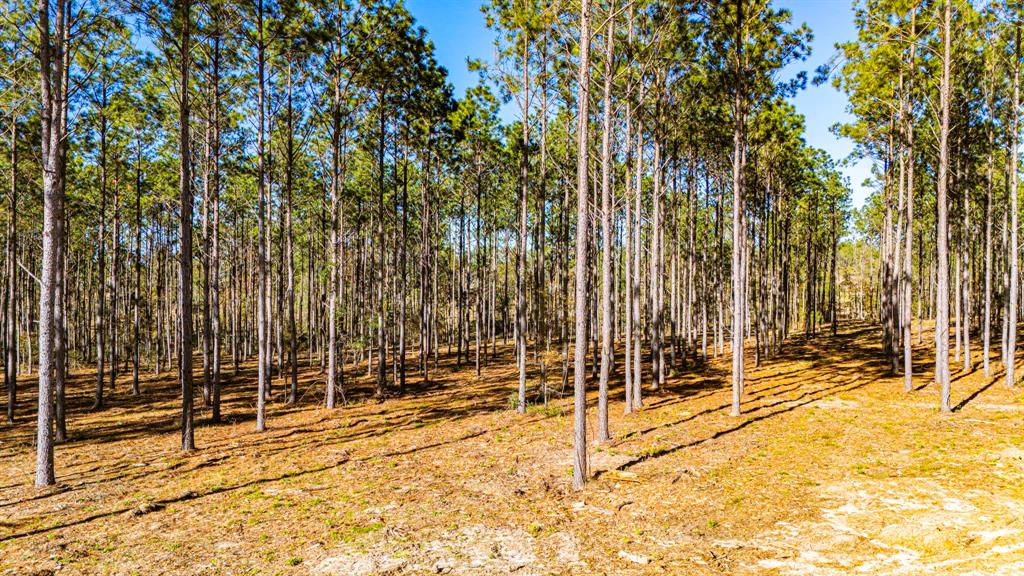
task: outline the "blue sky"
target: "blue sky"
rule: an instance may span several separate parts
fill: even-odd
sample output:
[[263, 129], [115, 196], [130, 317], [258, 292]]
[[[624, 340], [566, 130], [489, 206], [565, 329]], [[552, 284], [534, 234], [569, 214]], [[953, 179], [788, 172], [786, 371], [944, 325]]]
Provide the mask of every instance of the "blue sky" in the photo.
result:
[[[476, 82], [476, 75], [468, 72], [465, 63], [467, 58], [492, 59], [494, 34], [485, 27], [480, 0], [406, 0], [410, 11], [427, 30], [435, 45], [437, 58], [448, 70], [457, 96]], [[791, 10], [794, 24], [806, 23], [813, 32], [812, 54], [807, 61], [793, 64], [785, 72], [788, 76], [805, 69], [811, 77], [815, 68], [829, 59], [834, 52], [834, 44], [855, 38], [855, 31], [852, 21], [852, 8], [849, 0], [778, 0], [777, 5]], [[837, 161], [847, 158], [853, 147], [851, 142], [833, 135], [830, 130], [833, 125], [847, 120], [845, 96], [830, 85], [809, 86], [792, 100], [798, 111], [806, 116], [806, 139], [810, 145], [827, 150]], [[864, 160], [842, 168], [853, 188], [853, 205], [860, 207], [870, 191], [861, 184], [870, 176], [870, 163]]]

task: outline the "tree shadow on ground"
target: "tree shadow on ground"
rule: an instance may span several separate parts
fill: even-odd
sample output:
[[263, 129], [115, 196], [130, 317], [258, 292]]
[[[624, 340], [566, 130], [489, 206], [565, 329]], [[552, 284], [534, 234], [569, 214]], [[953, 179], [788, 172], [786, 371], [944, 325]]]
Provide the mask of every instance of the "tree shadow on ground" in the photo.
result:
[[[64, 484], [57, 490], [27, 494], [29, 478], [17, 483], [5, 482], [0, 492], [23, 489], [15, 498], [0, 503], [0, 508], [11, 508], [105, 483], [131, 483], [149, 477], [170, 481], [200, 469], [214, 467], [241, 474], [247, 458], [281, 458], [327, 448], [347, 452], [349, 447], [373, 445], [367, 442], [431, 425], [468, 419], [478, 415], [509, 410], [517, 376], [511, 346], [502, 346], [487, 362], [478, 378], [470, 362], [459, 369], [454, 356], [442, 356], [437, 366], [431, 365], [429, 381], [420, 376], [415, 356], [408, 363], [410, 373], [405, 394], [380, 401], [374, 397], [374, 377], [366, 375], [365, 365], [346, 369], [347, 406], [331, 411], [322, 407], [324, 379], [317, 366], [300, 371], [300, 402], [285, 405], [282, 401], [286, 388], [280, 379], [273, 384], [274, 400], [268, 406], [268, 431], [241, 430], [255, 418], [255, 362], [243, 363], [238, 374], [227, 379], [223, 391], [223, 426], [232, 426], [230, 435], [221, 433], [204, 438], [209, 410], [202, 405], [200, 386], [196, 386], [198, 452], [182, 453], [175, 446], [181, 400], [174, 374], [143, 377], [143, 395], [125, 394], [130, 385], [122, 385], [109, 397], [110, 405], [103, 413], [90, 412], [92, 379], [88, 374], [76, 374], [68, 384], [70, 442], [58, 448], [58, 479]], [[889, 375], [876, 341], [869, 337], [878, 329], [869, 325], [851, 324], [839, 336], [797, 337], [786, 343], [782, 353], [751, 369], [743, 404], [749, 415], [743, 420], [697, 440], [690, 440], [633, 458], [618, 468], [623, 470], [715, 439], [838, 393], [850, 392]], [[405, 456], [532, 424], [549, 417], [543, 411], [499, 426], [492, 426], [403, 448], [354, 458], [348, 454], [328, 465], [296, 469], [260, 478], [241, 478], [236, 482], [153, 502], [160, 506], [323, 471], [345, 464]], [[726, 393], [730, 374], [725, 362], [701, 364], [670, 375], [656, 393], [644, 388], [647, 413]], [[133, 508], [122, 505], [108, 511], [90, 512], [75, 520], [62, 511], [58, 523], [36, 528], [36, 517], [3, 527], [22, 531], [1, 536], [0, 541], [16, 539], [82, 524], [121, 513], [135, 513]], [[1, 458], [30, 452], [34, 428], [28, 425], [0, 428]], [[632, 431], [614, 442], [620, 445], [730, 408], [727, 402], [678, 419]], [[90, 448], [125, 441], [124, 454], [113, 460], [87, 452]], [[624, 393], [624, 364], [620, 363], [610, 383], [610, 397], [619, 401]], [[539, 370], [533, 362], [528, 375], [532, 395], [538, 391]], [[561, 365], [553, 362], [547, 376], [553, 384], [561, 378]], [[811, 362], [815, 369], [784, 369], [791, 362]], [[320, 410], [319, 414], [296, 423], [290, 415]], [[961, 401], [958, 410], [989, 388], [991, 383]], [[24, 386], [22, 406], [32, 406], [30, 386]], [[61, 461], [61, 451], [74, 452], [74, 460]], [[595, 385], [590, 387], [589, 405], [597, 402]], [[644, 376], [649, 377], [650, 356], [644, 356]], [[280, 465], [295, 466], [302, 462], [276, 462]], [[161, 442], [142, 442], [159, 436]]]

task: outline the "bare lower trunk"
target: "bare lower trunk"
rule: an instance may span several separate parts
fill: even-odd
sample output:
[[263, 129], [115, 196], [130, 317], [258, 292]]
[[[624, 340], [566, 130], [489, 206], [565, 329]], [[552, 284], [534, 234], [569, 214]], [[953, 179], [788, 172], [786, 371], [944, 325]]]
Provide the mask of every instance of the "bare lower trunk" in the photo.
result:
[[587, 182], [588, 158], [589, 65], [590, 25], [590, 0], [583, 0], [581, 5], [580, 64], [578, 75], [579, 105], [577, 143], [577, 206], [576, 257], [574, 383], [574, 448], [573, 487], [578, 490], [582, 488], [588, 475], [586, 432], [586, 371], [587, 325], [589, 314], [589, 303], [587, 296], [589, 272], [588, 259], [588, 186]]
[[41, 68], [41, 118], [43, 186], [42, 260], [40, 274], [38, 370], [39, 377], [36, 446], [35, 486], [41, 487], [55, 484], [53, 457], [54, 445], [53, 416], [54, 380], [59, 354], [54, 353], [54, 332], [60, 328], [55, 323], [57, 300], [58, 271], [61, 261], [60, 254], [63, 249], [62, 229], [63, 191], [60, 152], [63, 142], [61, 131], [63, 62], [65, 18], [64, 3], [59, 3], [53, 36], [59, 40], [52, 48], [49, 22], [50, 0], [39, 0], [39, 57]]
[[522, 155], [520, 167], [520, 187], [519, 226], [516, 275], [516, 343], [518, 370], [518, 387], [517, 410], [520, 414], [526, 412], [526, 368], [527, 364], [526, 321], [526, 295], [525, 290], [527, 257], [526, 259], [528, 225], [529, 157], [529, 125], [528, 118], [530, 91], [529, 57], [530, 41], [524, 42], [523, 83], [523, 112]]
[[270, 335], [268, 329], [269, 310], [267, 289], [269, 276], [267, 265], [269, 255], [266, 251], [266, 240], [270, 234], [266, 215], [268, 202], [267, 201], [265, 159], [266, 94], [265, 89], [265, 48], [263, 40], [263, 0], [258, 0], [257, 25], [259, 37], [257, 42], [258, 106], [257, 151], [257, 258], [257, 332], [258, 364], [256, 431], [262, 431], [266, 429], [265, 413], [267, 396], [270, 385], [269, 362], [269, 345]]
[[[734, 122], [733, 145], [733, 171], [732, 178], [734, 198], [733, 203], [732, 288], [733, 302], [731, 334], [732, 338], [732, 391], [731, 414], [738, 417], [741, 413], [741, 400], [744, 384], [744, 348], [743, 327], [745, 300], [744, 256], [745, 252], [744, 193], [745, 129], [743, 86], [737, 86], [733, 104]], [[743, 18], [743, 0], [736, 0], [738, 17], [737, 38], [742, 38]], [[737, 45], [737, 69], [742, 65], [742, 40]]]
[[17, 315], [17, 300], [16, 296], [17, 284], [17, 231], [18, 181], [17, 167], [18, 163], [17, 146], [18, 128], [16, 119], [12, 119], [10, 140], [11, 150], [11, 167], [8, 223], [7, 228], [7, 257], [5, 303], [5, 359], [4, 374], [7, 392], [6, 416], [8, 423], [14, 423], [17, 391], [17, 333], [16, 329]]
[[[912, 307], [912, 298], [913, 278], [912, 274], [913, 244], [915, 162], [914, 151], [914, 121], [913, 117], [914, 71], [916, 52], [916, 44], [911, 42], [910, 53], [910, 70], [905, 118], [906, 126], [907, 167], [906, 182], [906, 198], [907, 215], [903, 277], [904, 290], [902, 295], [903, 319], [904, 387], [907, 392], [912, 391], [913, 361], [912, 328], [913, 324]], [[916, 28], [916, 11], [912, 16], [911, 35], [914, 35]]]
[[179, 180], [180, 201], [179, 240], [180, 244], [179, 265], [179, 374], [182, 396], [182, 450], [188, 451], [195, 448], [193, 419], [192, 346], [192, 198], [190, 166], [191, 160], [189, 127], [190, 107], [188, 91], [190, 58], [189, 53], [191, 27], [190, 0], [182, 0], [180, 7], [182, 20], [181, 41], [179, 122], [180, 138], [180, 155]]
[[[1010, 158], [1011, 165], [1009, 170], [1010, 178], [1009, 202], [1010, 206], [1009, 261], [1008, 304], [1007, 308], [1006, 365], [1006, 384], [1011, 387], [1015, 386], [1016, 331], [1017, 325], [1019, 260], [1018, 231], [1018, 164], [1017, 160], [1019, 120], [1019, 75], [1020, 31], [1018, 22], [1015, 26], [1015, 52], [1017, 56], [1015, 60], [1013, 82], [1011, 143]], [[947, 13], [949, 8], [947, 0]]]
[[[612, 361], [612, 274], [611, 270], [613, 246], [612, 237], [611, 158], [611, 109], [612, 72], [614, 49], [614, 17], [609, 17], [605, 39], [604, 88], [603, 106], [601, 198], [602, 261], [601, 274], [601, 360], [599, 384], [598, 425], [598, 442], [603, 443], [610, 439], [608, 424], [608, 384]], [[610, 5], [609, 10], [614, 10], [614, 5]]]
[[948, 208], [947, 195], [949, 154], [948, 145], [950, 93], [950, 11], [950, 0], [945, 0], [944, 5], [942, 74], [940, 88], [940, 102], [939, 159], [937, 189], [937, 264], [936, 299], [937, 310], [935, 335], [936, 341], [936, 358], [935, 379], [941, 390], [941, 408], [945, 413], [953, 410], [950, 401], [949, 343], [949, 270], [948, 247]]

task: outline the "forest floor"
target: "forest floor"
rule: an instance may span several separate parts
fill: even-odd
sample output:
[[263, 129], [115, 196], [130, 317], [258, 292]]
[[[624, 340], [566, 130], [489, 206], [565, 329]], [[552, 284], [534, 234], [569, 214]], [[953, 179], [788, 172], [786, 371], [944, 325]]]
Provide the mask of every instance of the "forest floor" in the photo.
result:
[[225, 383], [225, 424], [209, 425], [207, 408], [197, 409], [196, 452], [180, 453], [174, 375], [146, 376], [141, 397], [132, 397], [123, 376], [105, 411], [87, 412], [92, 378], [83, 372], [70, 382], [70, 441], [56, 448], [58, 487], [40, 492], [31, 486], [33, 464], [30, 378], [25, 378], [20, 424], [0, 427], [0, 574], [312, 574], [361, 576], [371, 574], [1024, 574], [1024, 400], [1021, 389], [1006, 389], [997, 373], [987, 380], [979, 369], [964, 375], [954, 363], [954, 414], [940, 415], [927, 342], [916, 350], [917, 390], [905, 395], [901, 378], [887, 376], [874, 327], [849, 323], [837, 337], [793, 338], [783, 355], [750, 369], [742, 417], [730, 417], [728, 356], [674, 376], [657, 392], [646, 390], [644, 411], [624, 417], [621, 380], [613, 386], [612, 442], [591, 452], [594, 477], [583, 492], [571, 491], [571, 397], [521, 415], [509, 409], [516, 379], [510, 348], [501, 348], [478, 379], [470, 366], [457, 370], [449, 357], [426, 385], [414, 377], [405, 396], [373, 402], [367, 378], [349, 378], [349, 405], [332, 411], [321, 408], [323, 378], [314, 370], [301, 374], [299, 405], [269, 404], [269, 431], [254, 432], [254, 365]]

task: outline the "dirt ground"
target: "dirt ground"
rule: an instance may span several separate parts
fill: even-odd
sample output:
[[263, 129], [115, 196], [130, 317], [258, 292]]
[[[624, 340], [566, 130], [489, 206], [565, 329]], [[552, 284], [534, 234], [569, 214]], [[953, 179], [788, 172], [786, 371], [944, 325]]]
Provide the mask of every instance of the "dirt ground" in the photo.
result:
[[[657, 392], [646, 390], [644, 411], [624, 417], [621, 380], [613, 388], [611, 428], [615, 439], [590, 453], [595, 477], [583, 492], [571, 491], [571, 397], [520, 415], [509, 409], [516, 378], [508, 347], [476, 377], [471, 366], [457, 370], [449, 357], [426, 385], [415, 375], [405, 396], [373, 402], [368, 381], [349, 377], [350, 405], [331, 411], [321, 408], [323, 376], [312, 370], [301, 374], [302, 402], [288, 407], [278, 394], [269, 407], [269, 431], [254, 432], [255, 381], [252, 364], [225, 384], [224, 425], [209, 425], [207, 408], [198, 408], [195, 453], [180, 453], [174, 375], [146, 376], [141, 397], [130, 396], [124, 376], [103, 412], [87, 412], [92, 379], [84, 373], [71, 382], [70, 441], [56, 448], [58, 488], [41, 492], [31, 487], [33, 425], [26, 411], [16, 426], [0, 426], [0, 574], [318, 574], [322, 575], [417, 574], [814, 574], [1020, 574], [1024, 572], [1024, 404], [1021, 389], [1006, 389], [997, 371], [987, 380], [979, 368], [965, 376], [954, 363], [954, 414], [940, 415], [928, 341], [917, 350], [917, 391], [903, 394], [901, 377], [887, 377], [875, 328], [850, 324], [837, 336], [791, 340], [784, 356], [750, 368], [742, 418], [729, 417], [728, 356], [674, 376]], [[25, 378], [22, 410], [29, 411], [31, 378]]]

